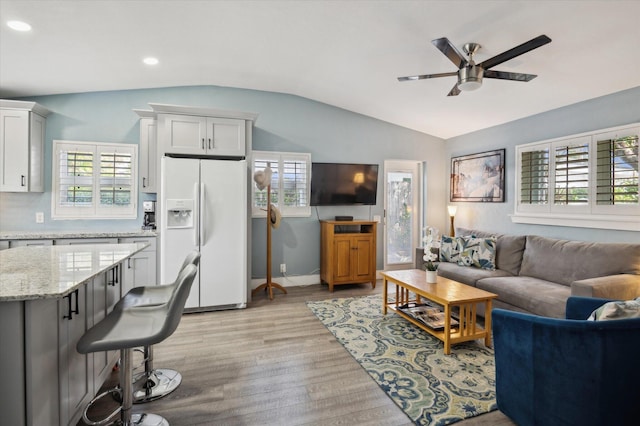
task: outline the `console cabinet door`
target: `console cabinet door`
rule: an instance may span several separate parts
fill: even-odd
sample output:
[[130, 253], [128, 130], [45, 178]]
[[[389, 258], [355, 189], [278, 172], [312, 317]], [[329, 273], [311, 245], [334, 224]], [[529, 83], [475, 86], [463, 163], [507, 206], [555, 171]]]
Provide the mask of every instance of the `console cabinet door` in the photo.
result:
[[356, 281], [364, 280], [365, 281], [371, 279], [372, 275], [375, 275], [375, 271], [372, 271], [372, 257], [375, 258], [375, 247], [372, 240], [372, 236], [366, 234], [362, 236], [353, 237], [352, 242], [352, 279]]
[[333, 280], [337, 282], [350, 281], [352, 277], [352, 238], [349, 236], [334, 236], [334, 254]]
[[119, 243], [149, 243], [150, 245], [142, 251], [137, 253], [125, 261], [123, 266], [122, 295], [123, 296], [134, 287], [141, 286], [150, 286], [157, 285], [157, 278], [156, 268], [157, 264], [156, 259], [157, 252], [156, 247], [156, 238], [150, 237], [132, 237], [119, 239]]

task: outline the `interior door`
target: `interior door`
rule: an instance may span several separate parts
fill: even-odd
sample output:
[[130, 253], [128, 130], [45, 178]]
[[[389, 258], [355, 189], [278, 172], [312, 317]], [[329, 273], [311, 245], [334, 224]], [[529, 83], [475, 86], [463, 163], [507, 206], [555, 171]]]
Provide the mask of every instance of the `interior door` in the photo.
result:
[[405, 269], [413, 269], [415, 262], [415, 249], [418, 245], [421, 234], [420, 226], [421, 208], [421, 197], [422, 167], [421, 163], [415, 161], [393, 160], [385, 160], [384, 165], [384, 207], [385, 211], [384, 232], [384, 270]]

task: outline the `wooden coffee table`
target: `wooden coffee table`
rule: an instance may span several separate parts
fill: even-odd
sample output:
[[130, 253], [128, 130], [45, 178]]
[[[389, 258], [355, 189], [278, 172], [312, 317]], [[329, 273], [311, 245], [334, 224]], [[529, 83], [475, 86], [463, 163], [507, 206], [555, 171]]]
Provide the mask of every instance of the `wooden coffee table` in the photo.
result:
[[[498, 295], [439, 276], [436, 283], [427, 283], [425, 271], [414, 269], [409, 270], [385, 271], [381, 273], [383, 277], [383, 300], [382, 311], [384, 316], [390, 308], [404, 318], [444, 342], [444, 354], [450, 354], [452, 344], [484, 338], [485, 345], [491, 348], [491, 312], [492, 300]], [[431, 328], [420, 321], [401, 311], [398, 307], [412, 302], [423, 303], [422, 298], [442, 306], [444, 313], [444, 327], [440, 329]], [[484, 328], [477, 323], [477, 312], [478, 304], [485, 302]], [[394, 283], [396, 287], [395, 301], [388, 303], [388, 282]], [[451, 327], [451, 320], [452, 308], [458, 308], [458, 326]]]

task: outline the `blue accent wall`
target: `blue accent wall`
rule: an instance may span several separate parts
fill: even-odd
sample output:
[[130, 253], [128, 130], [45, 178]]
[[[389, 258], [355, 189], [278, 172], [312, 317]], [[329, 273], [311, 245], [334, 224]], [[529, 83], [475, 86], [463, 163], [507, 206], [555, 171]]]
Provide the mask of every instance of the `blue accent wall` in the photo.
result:
[[535, 225], [513, 223], [508, 215], [514, 213], [516, 156], [514, 148], [518, 145], [633, 123], [640, 122], [640, 87], [639, 87], [578, 103], [447, 140], [447, 157], [458, 156], [497, 149], [506, 148], [505, 203], [457, 203], [456, 226], [467, 227], [489, 231], [516, 234], [532, 234], [567, 239], [609, 242], [640, 242], [640, 232], [570, 227]]
[[[296, 96], [278, 93], [212, 86], [198, 86], [57, 95], [28, 98], [52, 110], [47, 119], [45, 158], [45, 192], [29, 194], [0, 193], [0, 231], [102, 230], [127, 231], [139, 229], [142, 224], [142, 211], [140, 202], [138, 220], [51, 220], [51, 197], [52, 143], [54, 139], [87, 141], [139, 143], [139, 118], [132, 109], [150, 109], [147, 103], [158, 103], [205, 107], [259, 113], [253, 132], [253, 149], [268, 151], [311, 152], [312, 161], [380, 163], [377, 205], [372, 207], [326, 207], [314, 208], [310, 218], [285, 218], [272, 240], [273, 271], [279, 271], [278, 265], [286, 262], [289, 275], [303, 275], [318, 273], [320, 262], [320, 228], [318, 219], [331, 219], [336, 215], [351, 215], [359, 219], [368, 219], [374, 215], [383, 215], [383, 162], [388, 159], [425, 161], [431, 196], [427, 210], [427, 221], [443, 230], [446, 223], [444, 193], [447, 179], [444, 140], [335, 107]], [[264, 277], [266, 273], [266, 219], [252, 219], [252, 276]], [[377, 265], [380, 270], [383, 264], [382, 229], [380, 225], [378, 235]], [[45, 224], [35, 224], [36, 211], [45, 212]], [[140, 200], [155, 199], [154, 195], [140, 194]]]

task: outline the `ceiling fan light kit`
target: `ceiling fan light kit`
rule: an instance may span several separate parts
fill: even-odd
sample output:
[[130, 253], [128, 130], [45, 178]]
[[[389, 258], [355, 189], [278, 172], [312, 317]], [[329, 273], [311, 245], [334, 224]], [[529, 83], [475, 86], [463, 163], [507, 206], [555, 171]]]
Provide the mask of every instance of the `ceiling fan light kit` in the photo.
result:
[[481, 87], [483, 78], [489, 78], [527, 82], [531, 80], [537, 75], [490, 70], [493, 67], [551, 42], [550, 38], [545, 35], [541, 35], [535, 38], [480, 63], [476, 64], [473, 59], [473, 55], [482, 47], [476, 43], [466, 43], [463, 48], [469, 59], [466, 59], [446, 37], [432, 40], [433, 44], [459, 68], [456, 72], [398, 77], [399, 81], [410, 81], [457, 75], [457, 82], [447, 96], [456, 96], [462, 91], [469, 91], [476, 90]]

